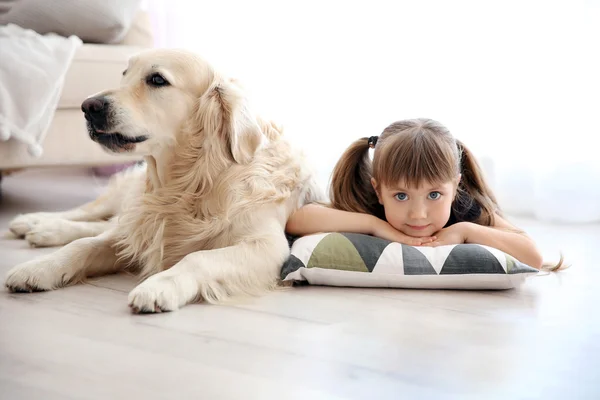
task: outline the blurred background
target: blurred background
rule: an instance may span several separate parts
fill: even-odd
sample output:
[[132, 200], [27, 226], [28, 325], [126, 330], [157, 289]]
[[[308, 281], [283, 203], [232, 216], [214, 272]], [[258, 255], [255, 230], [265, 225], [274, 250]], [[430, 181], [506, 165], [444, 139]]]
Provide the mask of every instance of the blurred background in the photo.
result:
[[600, 35], [600, 1], [396, 1], [372, 0], [368, 2], [307, 0], [297, 4], [272, 0], [202, 2], [147, 0], [141, 4], [150, 13], [156, 45], [192, 49], [244, 84], [257, 110], [283, 124], [289, 137], [305, 149], [313, 160], [323, 186], [328, 184], [332, 168], [346, 146], [359, 137], [377, 135], [392, 121], [423, 116], [442, 122], [478, 155], [506, 213], [555, 222], [600, 222], [600, 165], [597, 116], [600, 104], [600, 56], [596, 46]]
[[139, 154], [124, 158], [106, 154], [88, 137], [79, 105], [87, 96], [117, 85], [130, 56], [148, 47], [179, 47], [197, 52], [220, 69], [243, 83], [257, 112], [284, 125], [288, 137], [306, 151], [316, 169], [322, 186], [328, 186], [332, 169], [346, 147], [357, 138], [379, 134], [388, 124], [401, 119], [424, 117], [440, 121], [478, 156], [506, 214], [553, 223], [600, 223], [600, 165], [597, 116], [600, 105], [600, 50], [600, 0], [412, 1], [372, 1], [308, 0], [301, 2], [224, 0], [195, 2], [184, 0], [52, 0], [0, 0], [0, 177], [35, 167], [88, 166], [99, 175], [109, 175], [119, 168], [112, 164], [137, 161]]

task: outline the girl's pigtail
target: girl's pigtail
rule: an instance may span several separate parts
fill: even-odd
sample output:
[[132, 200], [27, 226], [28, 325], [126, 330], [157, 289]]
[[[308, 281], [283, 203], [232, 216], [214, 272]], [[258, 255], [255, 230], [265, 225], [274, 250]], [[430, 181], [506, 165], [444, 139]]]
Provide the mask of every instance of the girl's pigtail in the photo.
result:
[[348, 211], [366, 213], [374, 215], [385, 220], [384, 208], [379, 204], [377, 194], [371, 183], [372, 172], [371, 171], [371, 161], [369, 157], [369, 151], [370, 145], [369, 138], [364, 137], [351, 144], [343, 154], [333, 170], [330, 194], [331, 206], [336, 209]]
[[466, 198], [470, 198], [480, 206], [481, 210], [478, 223], [488, 226], [493, 225], [495, 214], [501, 215], [500, 210], [495, 195], [485, 180], [482, 169], [474, 156], [471, 152], [461, 141], [457, 140], [457, 145], [459, 152], [460, 161], [461, 179], [459, 190], [466, 192]]

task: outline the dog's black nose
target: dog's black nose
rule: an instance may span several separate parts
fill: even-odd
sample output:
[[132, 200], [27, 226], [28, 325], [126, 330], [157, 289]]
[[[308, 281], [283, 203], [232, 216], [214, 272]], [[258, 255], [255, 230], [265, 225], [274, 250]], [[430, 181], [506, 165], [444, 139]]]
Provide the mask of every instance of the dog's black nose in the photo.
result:
[[82, 111], [86, 114], [86, 116], [98, 118], [104, 116], [106, 112], [106, 105], [107, 103], [104, 97], [94, 97], [86, 99], [81, 106]]

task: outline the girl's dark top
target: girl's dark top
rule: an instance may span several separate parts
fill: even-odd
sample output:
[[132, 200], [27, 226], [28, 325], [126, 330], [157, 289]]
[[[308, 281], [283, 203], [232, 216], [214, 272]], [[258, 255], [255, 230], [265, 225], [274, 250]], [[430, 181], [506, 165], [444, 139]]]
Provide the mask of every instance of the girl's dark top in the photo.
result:
[[453, 203], [451, 212], [450, 217], [445, 227], [448, 227], [459, 222], [476, 222], [481, 215], [482, 209], [480, 204], [468, 195], [463, 193], [459, 195], [459, 198]]

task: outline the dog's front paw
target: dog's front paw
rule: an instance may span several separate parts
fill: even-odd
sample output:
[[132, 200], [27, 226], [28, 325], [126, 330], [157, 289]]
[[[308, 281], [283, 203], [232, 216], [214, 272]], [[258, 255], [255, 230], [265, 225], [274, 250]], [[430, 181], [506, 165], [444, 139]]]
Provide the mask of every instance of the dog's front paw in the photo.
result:
[[18, 237], [23, 238], [28, 233], [36, 227], [40, 222], [54, 219], [47, 213], [39, 212], [41, 213], [35, 213], [23, 214], [19, 215], [12, 220], [9, 224], [9, 229], [12, 233]]
[[169, 276], [164, 276], [160, 273], [152, 276], [143, 282], [131, 291], [128, 297], [129, 305], [134, 313], [156, 313], [166, 311], [176, 311], [181, 305], [181, 296], [174, 278]]
[[69, 243], [76, 239], [72, 234], [69, 229], [72, 222], [59, 219], [41, 219], [25, 234], [25, 238], [32, 247], [44, 247], [61, 246]]
[[52, 290], [65, 285], [65, 280], [66, 276], [61, 276], [59, 272], [55, 267], [51, 258], [45, 257], [37, 259], [20, 264], [10, 270], [7, 274], [5, 282], [5, 286], [12, 292], [27, 292]]

